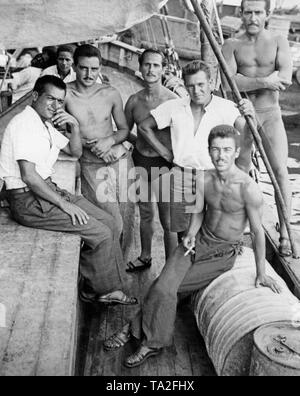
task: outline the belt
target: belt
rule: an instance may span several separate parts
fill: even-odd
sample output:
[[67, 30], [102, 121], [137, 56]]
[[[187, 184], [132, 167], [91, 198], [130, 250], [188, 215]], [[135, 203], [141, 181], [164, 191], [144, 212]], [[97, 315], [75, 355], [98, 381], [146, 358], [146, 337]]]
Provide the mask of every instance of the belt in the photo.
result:
[[15, 189], [7, 190], [8, 194], [13, 195], [17, 195], [29, 192], [32, 191], [27, 187], [23, 188]]

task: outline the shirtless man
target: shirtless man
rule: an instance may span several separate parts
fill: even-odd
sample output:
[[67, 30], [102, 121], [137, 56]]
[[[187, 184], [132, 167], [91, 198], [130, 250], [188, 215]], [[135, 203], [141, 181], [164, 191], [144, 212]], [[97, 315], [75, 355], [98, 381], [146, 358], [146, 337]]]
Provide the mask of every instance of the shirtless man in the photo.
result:
[[[288, 143], [279, 105], [279, 94], [291, 84], [292, 72], [292, 64], [288, 42], [285, 38], [270, 33], [265, 27], [270, 15], [270, 0], [242, 0], [241, 13], [246, 31], [240, 38], [227, 40], [223, 48], [223, 52], [241, 92], [247, 92], [256, 109], [258, 119], [265, 133], [262, 137], [263, 144], [280, 187], [289, 213], [291, 212], [291, 195], [287, 165], [288, 155]], [[282, 217], [279, 211], [280, 229], [280, 254], [284, 256], [291, 255], [287, 231]]]
[[177, 293], [191, 293], [198, 290], [203, 290], [216, 278], [232, 268], [238, 255], [241, 251], [241, 242], [245, 226], [248, 219], [254, 238], [254, 246], [257, 271], [255, 287], [268, 287], [276, 293], [281, 293], [281, 287], [270, 277], [265, 274], [265, 236], [261, 221], [263, 202], [262, 195], [256, 183], [245, 173], [234, 164], [240, 153], [240, 135], [234, 127], [226, 125], [214, 127], [209, 136], [209, 152], [215, 169], [202, 173], [201, 188], [196, 192], [199, 196], [198, 205], [198, 213], [193, 214], [187, 234], [182, 243], [167, 262], [160, 276], [152, 286], [144, 302], [142, 310], [131, 323], [126, 325], [121, 331], [108, 339], [103, 346], [108, 350], [114, 350], [121, 347], [133, 336], [141, 341], [141, 345], [135, 353], [126, 359], [125, 365], [130, 368], [138, 366], [148, 358], [159, 354], [163, 348], [171, 345], [176, 316], [177, 300]]
[[[134, 203], [127, 203], [127, 175], [126, 170], [133, 167], [131, 155], [122, 143], [127, 139], [129, 132], [123, 108], [122, 100], [118, 91], [109, 85], [97, 83], [101, 68], [102, 60], [100, 50], [91, 45], [82, 45], [75, 50], [74, 61], [77, 80], [68, 85], [68, 92], [66, 100], [66, 109], [78, 120], [84, 147], [81, 162], [81, 170], [82, 192], [87, 199], [113, 216], [120, 234], [123, 230], [123, 219], [126, 223], [134, 221]], [[123, 246], [130, 248], [127, 236], [123, 235]], [[118, 131], [114, 132], [112, 119], [115, 123]], [[133, 227], [125, 227], [131, 232]], [[124, 202], [120, 204], [120, 195]]]
[[[170, 231], [170, 206], [169, 202], [164, 202], [161, 192], [163, 177], [160, 176], [171, 169], [172, 165], [158, 154], [145, 140], [138, 131], [136, 143], [136, 147], [133, 153], [133, 158], [135, 166], [137, 170], [141, 169], [140, 176], [140, 183], [141, 195], [145, 192], [145, 199], [141, 198], [139, 203], [140, 215], [140, 219], [141, 255], [135, 261], [127, 263], [129, 267], [127, 272], [133, 272], [142, 270], [150, 267], [152, 262], [151, 255], [152, 241], [155, 228], [154, 220], [155, 212], [155, 205], [152, 194], [154, 193], [158, 208], [160, 221], [164, 231], [164, 237], [166, 260], [177, 247], [177, 234]], [[129, 98], [125, 108], [125, 113], [130, 130], [150, 116], [150, 111], [166, 101], [178, 98], [170, 90], [162, 86], [162, 77], [166, 64], [165, 56], [159, 51], [150, 49], [143, 52], [139, 60], [140, 66], [140, 71], [144, 80], [145, 88]], [[170, 131], [160, 131], [156, 130], [156, 135], [159, 140], [171, 150], [171, 146]]]

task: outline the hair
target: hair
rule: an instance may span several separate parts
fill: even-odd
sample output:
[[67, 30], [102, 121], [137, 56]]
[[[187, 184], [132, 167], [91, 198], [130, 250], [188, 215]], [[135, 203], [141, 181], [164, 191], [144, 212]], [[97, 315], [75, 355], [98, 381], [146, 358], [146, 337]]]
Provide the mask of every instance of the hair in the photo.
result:
[[63, 80], [55, 76], [51, 75], [46, 75], [42, 77], [41, 77], [37, 80], [33, 89], [33, 91], [38, 93], [39, 97], [40, 96], [45, 92], [45, 88], [47, 85], [51, 85], [66, 92], [67, 87]]
[[235, 141], [236, 149], [240, 148], [241, 144], [241, 136], [237, 129], [231, 126], [227, 125], [219, 125], [211, 130], [208, 140], [209, 148], [211, 148], [212, 143], [214, 139], [219, 138], [231, 138]]
[[76, 50], [74, 54], [74, 64], [77, 65], [80, 57], [89, 57], [87, 58], [97, 57], [99, 60], [101, 66], [102, 63], [102, 58], [100, 50], [92, 45], [88, 44], [84, 44], [84, 45], [79, 46]]
[[201, 71], [205, 73], [207, 77], [208, 80], [211, 80], [211, 70], [209, 66], [204, 62], [200, 60], [194, 60], [186, 65], [183, 69], [183, 79], [186, 80], [186, 77], [192, 75], [196, 74]]
[[62, 45], [58, 47], [56, 55], [57, 55], [57, 59], [58, 58], [61, 52], [67, 52], [71, 54], [73, 57], [75, 49], [74, 48], [72, 45], [66, 44], [68, 45]]
[[163, 52], [159, 50], [153, 49], [146, 49], [139, 57], [139, 65], [142, 66], [145, 60], [146, 55], [151, 54], [160, 55], [162, 59], [162, 66], [165, 67], [166, 67], [168, 63], [166, 58]]
[[[271, 9], [271, 0], [260, 0], [265, 2], [265, 8], [267, 13], [270, 13]], [[241, 7], [242, 12], [244, 9], [244, 3], [247, 1], [251, 2], [252, 1], [259, 1], [257, 0], [242, 0]]]

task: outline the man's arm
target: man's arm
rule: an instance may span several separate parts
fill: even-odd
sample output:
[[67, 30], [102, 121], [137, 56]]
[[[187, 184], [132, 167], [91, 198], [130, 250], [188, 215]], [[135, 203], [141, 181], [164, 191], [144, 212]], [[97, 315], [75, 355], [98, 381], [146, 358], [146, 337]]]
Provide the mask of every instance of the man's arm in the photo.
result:
[[245, 187], [244, 194], [245, 203], [247, 215], [250, 223], [250, 228], [253, 235], [253, 243], [256, 263], [257, 271], [256, 284], [255, 282], [256, 288], [260, 286], [269, 287], [273, 292], [277, 293], [281, 293], [281, 288], [274, 279], [266, 275], [265, 264], [266, 249], [265, 246], [265, 235], [264, 230], [262, 225], [263, 205], [263, 199], [262, 194], [255, 182], [251, 180], [247, 186]]
[[129, 139], [130, 143], [135, 144], [137, 140], [137, 137], [133, 134], [131, 133], [135, 124], [135, 122], [133, 114], [133, 109], [134, 105], [135, 95], [132, 95], [128, 100], [125, 106], [125, 115], [127, 122], [127, 123], [129, 130], [129, 134], [128, 141]]
[[[291, 85], [291, 78], [287, 77], [287, 72], [280, 73], [280, 68], [284, 65], [277, 63], [278, 70], [274, 72], [268, 76], [264, 77], [249, 77], [239, 73], [238, 69], [238, 65], [236, 60], [235, 49], [235, 43], [234, 39], [230, 39], [225, 41], [225, 43], [222, 49], [223, 54], [231, 72], [231, 76], [236, 82], [240, 91], [243, 92], [250, 92], [267, 89], [275, 91], [280, 91], [285, 90], [287, 86]], [[230, 90], [226, 79], [224, 75], [222, 75], [222, 80], [227, 90]]]
[[118, 91], [115, 91], [114, 96], [115, 100], [113, 105], [112, 114], [114, 120], [117, 127], [117, 133], [113, 134], [114, 144], [112, 145], [116, 145], [122, 143], [127, 139], [129, 134], [129, 130], [123, 108], [123, 102], [121, 97]]
[[123, 102], [121, 97], [118, 91], [114, 90], [112, 98], [112, 116], [115, 122], [117, 129], [116, 133], [114, 133], [106, 138], [102, 138], [93, 140], [87, 142], [87, 147], [91, 148], [91, 152], [95, 154], [98, 158], [102, 158], [105, 154], [109, 152], [113, 146], [123, 143], [127, 139], [129, 134], [129, 130], [123, 108]]
[[141, 134], [146, 141], [151, 145], [158, 154], [169, 162], [173, 162], [173, 156], [172, 152], [163, 145], [156, 136], [155, 132], [158, 128], [158, 126], [153, 116], [148, 117], [148, 118], [138, 125], [138, 129]]
[[237, 166], [242, 170], [248, 174], [251, 168], [252, 163], [252, 159], [253, 137], [252, 133], [246, 121], [245, 116], [251, 117], [256, 125], [257, 124], [255, 111], [252, 102], [244, 98], [239, 104], [239, 108], [241, 116], [236, 119], [234, 126], [241, 134], [241, 151], [239, 157], [236, 162]]
[[284, 37], [282, 36], [278, 36], [278, 49], [276, 61], [276, 68], [279, 72], [279, 77], [285, 80], [290, 85], [292, 84], [293, 64], [290, 47], [289, 44], [288, 40]]
[[68, 113], [62, 109], [59, 109], [56, 113], [52, 120], [54, 126], [60, 128], [68, 125], [71, 133], [69, 137], [69, 144], [62, 150], [72, 156], [76, 158], [80, 158], [82, 154], [82, 144], [79, 125], [78, 121], [72, 116]]
[[[195, 247], [196, 240], [196, 236], [200, 230], [202, 226], [204, 218], [205, 210], [205, 198], [204, 200], [205, 183], [203, 177], [205, 177], [205, 172], [200, 174], [202, 175], [198, 175], [199, 179], [197, 195], [196, 197], [195, 212], [192, 214], [190, 224], [186, 236], [183, 240], [183, 246], [188, 250]], [[211, 181], [209, 179], [209, 184]]]
[[70, 216], [72, 220], [73, 225], [75, 226], [77, 221], [81, 225], [87, 224], [89, 218], [87, 214], [80, 208], [73, 204], [65, 200], [59, 195], [50, 188], [47, 184], [36, 171], [35, 164], [24, 160], [19, 160], [18, 163], [20, 168], [21, 176], [23, 181], [30, 189], [33, 193], [45, 200], [50, 202], [59, 208]]

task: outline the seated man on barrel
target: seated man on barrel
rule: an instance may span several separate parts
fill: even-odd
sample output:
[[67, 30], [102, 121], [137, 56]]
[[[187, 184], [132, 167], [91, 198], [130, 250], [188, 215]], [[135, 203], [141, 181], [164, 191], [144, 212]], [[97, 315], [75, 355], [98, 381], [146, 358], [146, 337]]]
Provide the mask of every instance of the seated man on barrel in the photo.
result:
[[[136, 299], [127, 297], [122, 290], [124, 288], [121, 271], [123, 260], [119, 240], [118, 230], [111, 215], [97, 207], [81, 196], [75, 196], [59, 188], [51, 179], [53, 172], [53, 167], [57, 160], [60, 150], [79, 158], [82, 153], [82, 145], [78, 121], [63, 109], [66, 92], [66, 84], [56, 76], [45, 76], [38, 79], [34, 88], [32, 105], [13, 118], [9, 124], [4, 134], [0, 155], [0, 176], [5, 182], [12, 216], [19, 223], [24, 226], [79, 235], [85, 243], [81, 252], [80, 271], [84, 286], [80, 294], [83, 301], [88, 302], [117, 303], [128, 305], [136, 304]], [[56, 129], [68, 125], [70, 132], [70, 141]]]
[[124, 345], [133, 336], [142, 342], [136, 353], [126, 359], [125, 365], [130, 368], [136, 367], [145, 362], [147, 358], [159, 354], [163, 348], [171, 345], [175, 324], [178, 293], [191, 293], [205, 288], [216, 278], [233, 267], [236, 259], [242, 250], [242, 237], [248, 219], [254, 238], [254, 246], [257, 269], [257, 276], [255, 282], [256, 287], [263, 286], [268, 287], [276, 293], [281, 293], [280, 286], [270, 277], [265, 274], [265, 236], [261, 221], [261, 213], [263, 205], [262, 195], [256, 183], [245, 173], [236, 166], [235, 162], [240, 152], [240, 134], [234, 127], [225, 125], [214, 127], [209, 136], [209, 152], [215, 169], [197, 173], [197, 203], [198, 213], [193, 214], [188, 231], [181, 244], [167, 262], [159, 278], [155, 281], [145, 299], [142, 310], [138, 313], [132, 322], [128, 324], [118, 333], [109, 338], [103, 346], [108, 350], [115, 350]]

